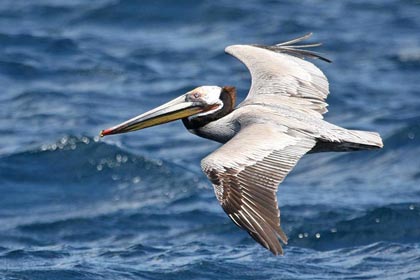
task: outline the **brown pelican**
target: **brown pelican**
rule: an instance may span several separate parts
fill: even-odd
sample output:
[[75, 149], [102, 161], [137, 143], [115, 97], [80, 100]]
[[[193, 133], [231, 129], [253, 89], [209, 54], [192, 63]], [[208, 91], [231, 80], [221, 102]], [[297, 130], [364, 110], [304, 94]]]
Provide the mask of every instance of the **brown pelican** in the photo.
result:
[[311, 32], [305, 36], [272, 46], [258, 45], [233, 45], [226, 47], [225, 52], [239, 59], [250, 71], [252, 79], [251, 87], [245, 100], [235, 107], [236, 91], [234, 87], [204, 86], [198, 87], [163, 105], [111, 128], [101, 131], [101, 136], [129, 132], [180, 119], [191, 133], [225, 144], [201, 161], [201, 167], [212, 183], [216, 196], [224, 210], [236, 225], [245, 230], [259, 243], [276, 255], [284, 254], [279, 239], [287, 245], [287, 237], [280, 226], [280, 213], [277, 201], [276, 192], [279, 185], [304, 154], [317, 152], [366, 150], [384, 147], [380, 135], [374, 132], [350, 130], [334, 125], [324, 120], [322, 115], [327, 111], [326, 97], [330, 93], [327, 79], [320, 69], [304, 59], [315, 58], [330, 62], [319, 54], [305, 49], [318, 46], [321, 44], [295, 44], [311, 36]]

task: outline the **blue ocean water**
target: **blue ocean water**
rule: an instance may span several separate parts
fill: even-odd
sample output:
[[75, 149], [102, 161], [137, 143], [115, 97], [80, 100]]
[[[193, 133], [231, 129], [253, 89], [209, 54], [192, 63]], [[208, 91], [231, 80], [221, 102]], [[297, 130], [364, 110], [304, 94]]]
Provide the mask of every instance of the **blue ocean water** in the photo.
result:
[[[420, 2], [415, 0], [341, 1], [306, 0], [302, 1], [193, 1], [41, 0], [37, 1], [1, 0], [0, 8], [0, 279], [378, 279], [420, 279]], [[135, 133], [99, 139], [99, 131], [138, 114], [202, 84], [235, 85], [243, 99], [250, 84], [249, 74], [240, 63], [222, 52], [226, 45], [241, 43], [273, 44], [310, 32], [314, 32], [313, 41], [325, 42], [320, 51], [333, 60], [332, 64], [315, 62], [329, 77], [331, 88], [327, 120], [344, 127], [380, 131], [386, 147], [381, 151], [343, 154], [318, 154], [305, 156], [280, 187], [278, 195], [283, 228], [291, 240], [283, 257], [274, 257], [233, 224], [216, 201], [211, 185], [199, 168], [200, 159], [217, 148], [218, 144], [190, 135], [179, 121]]]

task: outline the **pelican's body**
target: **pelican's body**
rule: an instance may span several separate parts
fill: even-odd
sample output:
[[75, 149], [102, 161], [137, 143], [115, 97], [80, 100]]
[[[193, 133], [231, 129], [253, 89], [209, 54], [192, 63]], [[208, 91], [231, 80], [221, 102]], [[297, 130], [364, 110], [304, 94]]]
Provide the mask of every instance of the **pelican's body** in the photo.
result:
[[101, 132], [101, 136], [137, 130], [177, 119], [181, 119], [188, 130], [196, 135], [222, 143], [221, 147], [202, 160], [201, 167], [213, 184], [216, 196], [225, 211], [235, 224], [244, 229], [259, 243], [276, 255], [283, 253], [279, 239], [286, 244], [288, 239], [280, 226], [280, 212], [278, 208], [276, 192], [279, 185], [304, 154], [316, 152], [361, 150], [382, 148], [381, 136], [374, 132], [348, 130], [324, 121], [322, 114], [327, 112], [325, 99], [329, 93], [328, 82], [324, 74], [315, 65], [302, 59], [308, 57], [330, 61], [304, 48], [317, 46], [320, 44], [302, 45], [293, 45], [311, 36], [307, 35], [275, 46], [247, 45], [235, 45], [227, 47], [225, 51], [237, 58], [245, 64], [251, 73], [252, 85], [247, 97], [242, 103], [235, 107], [236, 92], [234, 87], [201, 86], [159, 107], [114, 127]]

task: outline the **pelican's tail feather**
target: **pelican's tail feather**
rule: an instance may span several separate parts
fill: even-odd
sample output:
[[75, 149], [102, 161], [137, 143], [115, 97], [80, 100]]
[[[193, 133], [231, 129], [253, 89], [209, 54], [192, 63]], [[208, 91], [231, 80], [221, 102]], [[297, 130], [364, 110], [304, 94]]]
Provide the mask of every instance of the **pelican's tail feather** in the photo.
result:
[[354, 130], [349, 130], [348, 132], [355, 138], [353, 141], [349, 142], [349, 145], [352, 146], [358, 150], [366, 150], [382, 148], [383, 146], [382, 138], [380, 136], [377, 132], [364, 131]]
[[378, 149], [383, 147], [383, 143], [381, 138], [379, 134], [375, 132], [354, 130], [344, 130], [342, 137], [339, 141], [332, 141], [318, 140], [317, 144], [314, 147], [310, 152], [312, 153], [321, 152], [343, 152], [350, 151], [369, 150]]

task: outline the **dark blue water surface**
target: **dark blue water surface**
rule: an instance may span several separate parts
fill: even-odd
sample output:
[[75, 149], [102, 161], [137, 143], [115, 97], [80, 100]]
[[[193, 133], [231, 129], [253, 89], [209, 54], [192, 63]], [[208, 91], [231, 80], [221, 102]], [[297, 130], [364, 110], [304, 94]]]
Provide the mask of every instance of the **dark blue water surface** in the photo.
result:
[[[420, 279], [420, 2], [415, 0], [351, 1], [192, 1], [43, 0], [37, 1], [1, 0], [0, 8], [0, 279], [362, 279]], [[278, 199], [282, 212], [282, 225], [291, 240], [283, 257], [275, 257], [256, 243], [229, 220], [215, 199], [211, 185], [199, 168], [200, 159], [217, 148], [218, 144], [190, 135], [179, 122], [169, 124], [126, 135], [97, 139], [99, 131], [151, 108], [202, 84], [236, 85], [242, 99], [246, 94], [251, 81], [245, 67], [222, 51], [226, 45], [237, 43], [273, 44], [310, 32], [315, 34], [312, 40], [325, 42], [321, 49], [334, 63], [314, 62], [328, 75], [331, 86], [330, 110], [325, 119], [344, 127], [380, 131], [386, 147], [381, 151], [343, 154], [318, 154], [306, 156], [280, 187]]]

